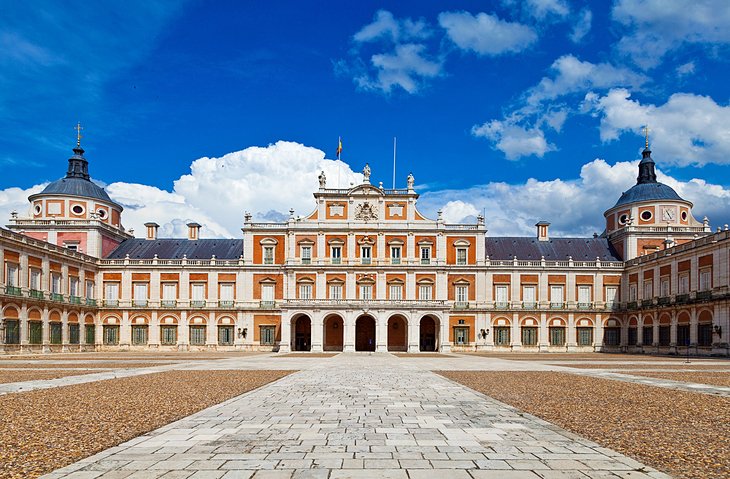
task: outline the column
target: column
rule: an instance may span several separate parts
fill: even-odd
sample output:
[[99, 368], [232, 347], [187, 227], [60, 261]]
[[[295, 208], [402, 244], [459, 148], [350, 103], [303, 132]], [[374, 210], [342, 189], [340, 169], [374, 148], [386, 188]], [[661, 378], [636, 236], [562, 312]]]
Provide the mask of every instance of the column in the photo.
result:
[[381, 310], [378, 313], [376, 320], [376, 352], [387, 352], [387, 338], [388, 330], [387, 323], [388, 319], [387, 319], [385, 311]]
[[217, 332], [217, 326], [214, 311], [209, 311], [207, 320], [206, 337], [206, 347], [209, 349], [215, 349], [218, 343]]
[[291, 351], [291, 312], [281, 316], [281, 339], [279, 347], [279, 353], [287, 353]]
[[[27, 306], [24, 302], [21, 306], [19, 313], [20, 342], [20, 352], [29, 351], [29, 326], [28, 321], [27, 310]], [[5, 268], [0, 267], [1, 270]]]
[[422, 316], [422, 313], [412, 311], [410, 316], [408, 319], [408, 353], [414, 353], [419, 351], [420, 327], [420, 316]]
[[150, 322], [148, 328], [148, 347], [151, 348], [158, 349], [160, 345], [159, 313], [155, 309], [151, 313], [151, 317]]
[[61, 316], [62, 341], [62, 352], [68, 352], [69, 338], [68, 312], [65, 308], [64, 309]]
[[440, 333], [439, 341], [440, 343], [440, 352], [447, 353], [451, 351], [451, 343], [449, 340], [449, 319], [447, 315], [445, 315], [439, 319]]
[[677, 353], [677, 322], [676, 311], [672, 311], [671, 317], [670, 328], [670, 353]]
[[697, 353], [698, 333], [698, 318], [697, 311], [695, 307], [693, 307], [690, 312], [690, 344], [689, 349], [695, 354]]
[[180, 321], [178, 323], [178, 339], [177, 343], [178, 345], [178, 350], [186, 351], [189, 350], [189, 330], [188, 315], [187, 311], [181, 311], [180, 317]]
[[347, 311], [343, 312], [343, 320], [344, 324], [343, 339], [343, 352], [355, 352], [355, 318], [352, 310]]
[[519, 313], [513, 312], [511, 320], [511, 344], [512, 350], [520, 350], [522, 346], [521, 339], [519, 317]]
[[547, 351], [549, 346], [548, 338], [547, 317], [547, 313], [540, 313], [540, 323], [538, 335], [538, 347], [539, 351]]
[[[45, 353], [50, 352], [50, 330], [49, 313], [47, 308], [44, 308], [42, 319], [42, 352]], [[21, 311], [24, 311], [27, 318], [27, 307], [24, 303]]]
[[324, 324], [324, 314], [320, 311], [314, 311], [313, 317], [311, 320], [311, 352], [323, 352]]
[[567, 322], [566, 343], [567, 351], [572, 352], [577, 349], [577, 333], [575, 323], [575, 316], [572, 312], [568, 314]]

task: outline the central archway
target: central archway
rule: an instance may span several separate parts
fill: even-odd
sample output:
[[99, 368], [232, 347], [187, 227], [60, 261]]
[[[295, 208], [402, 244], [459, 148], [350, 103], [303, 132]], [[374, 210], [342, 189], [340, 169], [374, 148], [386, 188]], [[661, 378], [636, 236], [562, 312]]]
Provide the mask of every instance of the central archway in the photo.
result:
[[356, 321], [355, 348], [356, 351], [375, 351], [376, 345], [376, 323], [373, 317], [367, 315], [359, 317]]
[[419, 344], [419, 350], [423, 352], [434, 352], [438, 350], [438, 320], [431, 316], [427, 315], [420, 319]]
[[408, 328], [406, 319], [402, 315], [398, 314], [389, 318], [388, 323], [388, 338], [387, 336], [388, 351], [405, 352], [408, 348]]
[[293, 345], [292, 349], [295, 351], [311, 351], [311, 321], [309, 317], [305, 315], [300, 315], [294, 319], [294, 325]]
[[325, 318], [323, 327], [324, 329], [324, 338], [323, 351], [343, 351], [344, 325], [343, 318], [336, 314], [331, 314]]

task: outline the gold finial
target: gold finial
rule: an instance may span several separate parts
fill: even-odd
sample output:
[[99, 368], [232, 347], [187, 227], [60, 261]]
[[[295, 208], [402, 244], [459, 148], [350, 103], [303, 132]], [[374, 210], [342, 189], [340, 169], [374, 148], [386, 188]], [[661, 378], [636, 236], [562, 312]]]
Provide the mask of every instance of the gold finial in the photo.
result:
[[642, 129], [645, 135], [645, 148], [648, 149], [649, 147], [649, 132], [650, 130], [648, 124], [647, 124]]
[[80, 122], [78, 122], [76, 127], [75, 125], [74, 129], [77, 131], [77, 147], [80, 147], [80, 141], [82, 137], [81, 132], [81, 131], [83, 128], [80, 124]]

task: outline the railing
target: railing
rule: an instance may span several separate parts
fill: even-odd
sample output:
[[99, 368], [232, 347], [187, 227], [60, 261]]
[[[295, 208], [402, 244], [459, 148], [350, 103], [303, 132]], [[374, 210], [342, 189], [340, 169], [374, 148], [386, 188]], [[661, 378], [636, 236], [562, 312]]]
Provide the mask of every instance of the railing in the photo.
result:
[[312, 262], [311, 258], [301, 258], [301, 264], [306, 265], [310, 265]]
[[678, 304], [684, 304], [688, 302], [689, 302], [690, 296], [689, 294], [677, 294], [675, 298], [675, 302]]
[[705, 290], [701, 291], [697, 291], [695, 296], [697, 300], [707, 300], [712, 299], [712, 291], [710, 290]]
[[470, 305], [469, 306], [469, 302], [460, 301], [456, 301], [455, 303], [454, 301], [453, 308], [456, 309], [468, 309]]
[[262, 300], [259, 304], [262, 309], [271, 309], [276, 307], [276, 302], [274, 301], [266, 301]]
[[71, 295], [70, 297], [69, 295], [69, 303], [72, 304], [80, 305], [81, 303], [81, 298], [78, 296]]
[[300, 306], [307, 305], [349, 307], [394, 307], [400, 308], [423, 307], [445, 307], [448, 301], [442, 300], [397, 300], [355, 299], [298, 299], [288, 299], [284, 301], [283, 305], [288, 306]]
[[643, 299], [641, 302], [641, 306], [644, 308], [652, 307], [653, 305], [654, 304], [652, 299]]
[[565, 307], [565, 303], [563, 302], [550, 302], [550, 309], [564, 309]]
[[86, 300], [85, 302], [87, 306], [95, 307], [97, 306], [97, 302], [96, 299], [90, 298], [86, 298]]
[[626, 303], [628, 309], [637, 309], [638, 307], [638, 302], [636, 301], [630, 301]]
[[372, 259], [370, 258], [361, 258], [361, 264], [366, 265], [370, 265], [372, 263]]
[[132, 306], [135, 307], [147, 307], [148, 305], [148, 300], [146, 299], [134, 299], [132, 302]]
[[22, 289], [19, 287], [11, 286], [9, 285], [5, 287], [5, 294], [16, 296], [22, 296]]
[[63, 295], [59, 293], [53, 293], [53, 291], [50, 295], [51, 302], [52, 301], [59, 302], [63, 302], [64, 300]]
[[396, 265], [400, 265], [401, 263], [401, 259], [399, 258], [391, 258], [391, 264]]
[[592, 309], [593, 307], [593, 303], [591, 302], [579, 302], [578, 304], [577, 302], [577, 307], [579, 310], [583, 310]]
[[191, 307], [194, 308], [204, 308], [206, 305], [206, 301], [204, 300], [192, 300], [190, 303]]
[[[649, 254], [637, 257], [626, 262], [626, 266], [633, 266], [656, 260], [656, 259], [670, 255], [675, 255], [682, 252], [693, 250], [698, 247], [729, 239], [730, 237], [730, 231], [723, 231], [712, 234], [711, 232], [703, 227], [683, 227], [695, 232], [707, 232], [708, 234], [697, 239], [663, 250]], [[680, 228], [672, 227], [672, 231], [680, 231]], [[685, 231], [683, 228], [681, 231]]]
[[34, 299], [43, 300], [45, 297], [43, 291], [34, 289], [30, 289], [29, 292], [29, 297]]
[[223, 308], [233, 308], [234, 306], [234, 301], [232, 300], [219, 300], [218, 303], [218, 307]]
[[525, 309], [536, 309], [537, 307], [537, 303], [534, 301], [524, 301], [526, 302], [522, 302], [522, 308]]
[[429, 265], [431, 264], [431, 260], [430, 259], [426, 259], [422, 258], [420, 261], [420, 264], [423, 265]]
[[657, 305], [662, 306], [666, 306], [671, 304], [671, 298], [667, 296], [663, 296], [665, 297], [659, 297], [657, 300]]
[[503, 301], [499, 301], [495, 302], [495, 308], [502, 309], [508, 309], [510, 304], [509, 302]]
[[342, 263], [342, 262], [341, 258], [331, 258], [331, 264], [336, 265], [338, 265]]
[[107, 299], [103, 300], [103, 305], [106, 307], [118, 307], [119, 305], [119, 300], [113, 299]]
[[164, 299], [162, 300], [161, 301], [161, 307], [164, 308], [175, 308], [177, 305], [177, 300]]

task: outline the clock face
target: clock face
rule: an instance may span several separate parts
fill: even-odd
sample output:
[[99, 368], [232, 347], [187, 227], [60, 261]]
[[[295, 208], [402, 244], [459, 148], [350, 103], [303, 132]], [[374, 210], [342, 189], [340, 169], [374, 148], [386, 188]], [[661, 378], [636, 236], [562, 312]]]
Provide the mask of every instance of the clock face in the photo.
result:
[[665, 221], [674, 221], [676, 216], [676, 213], [674, 208], [665, 207], [664, 209], [663, 207], [662, 219]]

